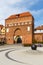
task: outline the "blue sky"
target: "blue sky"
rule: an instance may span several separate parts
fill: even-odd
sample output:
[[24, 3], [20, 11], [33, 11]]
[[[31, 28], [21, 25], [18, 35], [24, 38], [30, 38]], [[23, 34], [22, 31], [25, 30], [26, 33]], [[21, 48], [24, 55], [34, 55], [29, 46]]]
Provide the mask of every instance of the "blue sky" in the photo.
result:
[[36, 27], [40, 25], [43, 25], [43, 0], [0, 0], [0, 24], [6, 25], [5, 24], [5, 19], [9, 16], [13, 14], [16, 14], [29, 11], [34, 17], [35, 21], [34, 19], [35, 24], [34, 22], [35, 26]]

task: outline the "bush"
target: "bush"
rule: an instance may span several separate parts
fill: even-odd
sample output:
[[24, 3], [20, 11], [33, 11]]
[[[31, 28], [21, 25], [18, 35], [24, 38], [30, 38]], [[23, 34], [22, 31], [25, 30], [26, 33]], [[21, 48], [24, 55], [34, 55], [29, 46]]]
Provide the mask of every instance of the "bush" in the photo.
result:
[[43, 40], [42, 42], [38, 41], [37, 42], [34, 38], [33, 44], [38, 43], [42, 43], [43, 45]]
[[0, 40], [0, 45], [4, 45], [5, 43], [1, 41]]
[[34, 38], [33, 44], [37, 43], [37, 42]]

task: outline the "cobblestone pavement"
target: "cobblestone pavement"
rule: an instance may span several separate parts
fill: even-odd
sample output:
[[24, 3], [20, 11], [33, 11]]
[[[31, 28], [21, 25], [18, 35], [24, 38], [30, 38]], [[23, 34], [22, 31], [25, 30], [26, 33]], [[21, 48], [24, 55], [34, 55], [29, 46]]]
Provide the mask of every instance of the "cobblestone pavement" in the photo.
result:
[[38, 47], [36, 51], [35, 50], [31, 50], [31, 47], [25, 47], [21, 45], [3, 45], [5, 46], [0, 46], [0, 65], [7, 65], [5, 64], [10, 65], [43, 65], [43, 47]]

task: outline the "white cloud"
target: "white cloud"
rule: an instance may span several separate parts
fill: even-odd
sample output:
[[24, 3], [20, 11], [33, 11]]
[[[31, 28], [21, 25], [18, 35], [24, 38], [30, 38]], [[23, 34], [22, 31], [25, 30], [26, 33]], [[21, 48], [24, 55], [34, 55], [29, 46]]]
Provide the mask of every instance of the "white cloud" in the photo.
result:
[[43, 23], [43, 9], [39, 9], [41, 10], [36, 10], [30, 11], [34, 17], [35, 21], [35, 26], [42, 25]]
[[[21, 13], [22, 12], [26, 11], [30, 11], [36, 19], [38, 17], [43, 13], [43, 9], [35, 11], [34, 10], [32, 11], [27, 9], [26, 6], [27, 8], [27, 4], [28, 2], [28, 7], [30, 7], [35, 4], [38, 3], [39, 0], [0, 0], [0, 23], [3, 24], [4, 24], [5, 21], [3, 20], [5, 19], [9, 16], [13, 14]], [[18, 3], [20, 5], [18, 6], [19, 5], [12, 7], [10, 7], [10, 5], [14, 5]]]
[[33, 5], [37, 3], [38, 3], [39, 0], [27, 0], [29, 3], [29, 5]]
[[5, 20], [0, 20], [0, 24], [5, 26]]
[[39, 9], [41, 10], [34, 10], [30, 12], [34, 15], [38, 15], [38, 16], [42, 14], [43, 14], [43, 9]]
[[6, 0], [6, 3], [10, 5], [16, 4], [17, 3], [22, 2], [22, 0]]

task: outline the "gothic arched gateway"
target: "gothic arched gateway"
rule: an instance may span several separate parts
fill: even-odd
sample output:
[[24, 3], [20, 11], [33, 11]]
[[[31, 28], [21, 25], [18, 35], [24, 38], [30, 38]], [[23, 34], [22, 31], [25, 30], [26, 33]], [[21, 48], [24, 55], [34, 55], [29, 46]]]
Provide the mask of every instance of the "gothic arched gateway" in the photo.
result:
[[23, 42], [21, 43], [27, 45], [29, 44], [32, 44], [34, 36], [34, 19], [32, 15], [30, 14], [32, 13], [26, 12], [23, 13], [14, 15], [12, 15], [8, 18], [5, 20], [6, 32], [6, 43], [9, 44], [14, 44], [14, 42], [17, 43], [21, 42], [19, 43]]
[[22, 32], [20, 28], [16, 28], [14, 32], [14, 36], [13, 34], [14, 39], [14, 43], [22, 43], [22, 33], [20, 32]]

